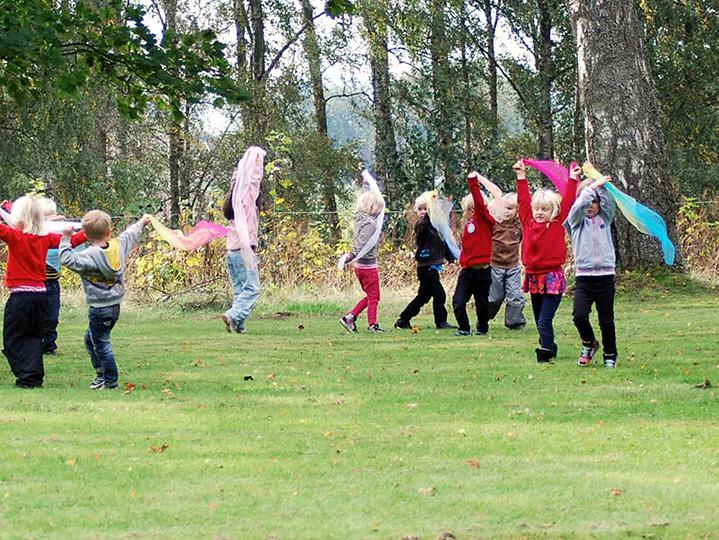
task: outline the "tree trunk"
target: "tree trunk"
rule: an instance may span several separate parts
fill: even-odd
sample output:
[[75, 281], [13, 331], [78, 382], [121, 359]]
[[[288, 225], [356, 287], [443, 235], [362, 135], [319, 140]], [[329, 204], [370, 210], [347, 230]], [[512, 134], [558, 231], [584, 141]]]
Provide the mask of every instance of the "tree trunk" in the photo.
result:
[[432, 0], [430, 7], [430, 25], [429, 44], [432, 72], [431, 76], [434, 104], [434, 123], [438, 146], [439, 168], [444, 177], [445, 185], [454, 187], [455, 183], [456, 169], [453, 157], [453, 131], [452, 106], [449, 91], [450, 86], [449, 59], [449, 45], [446, 30], [446, 23], [444, 9], [446, 3], [442, 0]]
[[539, 83], [539, 90], [537, 116], [538, 134], [538, 153], [539, 159], [554, 159], [553, 114], [551, 96], [553, 78], [552, 43], [551, 37], [552, 25], [550, 6], [548, 0], [537, 0], [538, 14], [538, 32], [537, 41], [535, 45]]
[[498, 15], [496, 10], [493, 10], [493, 0], [484, 0], [482, 7], [485, 18], [487, 70], [487, 81], [489, 97], [489, 111], [490, 135], [488, 147], [485, 153], [487, 157], [487, 169], [486, 174], [493, 178], [494, 176], [492, 168], [496, 157], [498, 153], [499, 137], [498, 92], [498, 78], [495, 48], [496, 32], [496, 28], [498, 21]]
[[[313, 18], [313, 9], [309, 0], [301, 0], [303, 22], [307, 25], [303, 46], [308, 62], [313, 95], [313, 99], [317, 129], [326, 142], [328, 149], [330, 146], [327, 121], [326, 104], [322, 77], [320, 49]], [[322, 181], [322, 188], [325, 210], [327, 214], [327, 221], [330, 227], [331, 236], [336, 239], [339, 234], [337, 209], [332, 171], [327, 171]]]
[[248, 17], [245, 5], [244, 0], [233, 0], [233, 10], [236, 40], [236, 45], [235, 49], [237, 69], [237, 79], [240, 84], [245, 84], [247, 80], [247, 40], [246, 35], [249, 24]]
[[[588, 157], [600, 171], [611, 176], [618, 187], [638, 199], [654, 207], [666, 220], [671, 238], [676, 239], [676, 208], [668, 172], [660, 109], [644, 47], [642, 27], [633, 0], [567, 0], [578, 52], [578, 81], [585, 121], [585, 141]], [[641, 234], [623, 218], [618, 217], [616, 224], [616, 244], [618, 265], [627, 270], [662, 261], [658, 241]]]
[[[168, 160], [169, 174], [170, 218], [171, 225], [176, 228], [179, 223], [181, 194], [180, 193], [180, 165], [182, 149], [182, 125], [176, 120], [171, 117], [168, 132]], [[163, 3], [165, 11], [166, 24], [165, 33], [165, 38], [168, 42], [168, 46], [171, 48], [176, 40], [177, 26], [177, 0], [164, 0]], [[174, 105], [179, 107], [179, 103]]]
[[467, 172], [473, 167], [475, 162], [473, 149], [472, 98], [472, 87], [469, 63], [467, 53], [468, 46], [466, 38], [468, 30], [466, 26], [467, 19], [466, 4], [462, 1], [460, 14], [461, 20], [461, 67], [463, 94], [464, 138], [464, 168]]
[[386, 6], [383, 0], [365, 6], [363, 17], [367, 33], [370, 66], [372, 79], [375, 134], [376, 175], [384, 185], [388, 208], [398, 209], [401, 202], [398, 198], [398, 185], [401, 175], [393, 122], [391, 103], [386, 14], [383, 12]]

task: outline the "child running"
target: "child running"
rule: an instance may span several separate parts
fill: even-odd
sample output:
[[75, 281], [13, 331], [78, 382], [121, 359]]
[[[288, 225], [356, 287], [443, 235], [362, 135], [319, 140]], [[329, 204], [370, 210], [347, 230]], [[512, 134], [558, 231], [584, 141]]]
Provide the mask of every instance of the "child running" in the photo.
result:
[[126, 260], [130, 252], [140, 241], [144, 226], [150, 222], [149, 216], [144, 216], [141, 220], [127, 228], [117, 239], [112, 237], [111, 219], [109, 215], [99, 210], [91, 210], [82, 217], [82, 226], [90, 246], [84, 250], [74, 252], [71, 248], [69, 231], [64, 233], [60, 247], [60, 259], [62, 264], [80, 275], [87, 302], [89, 306], [89, 322], [84, 339], [86, 348], [96, 375], [88, 388], [95, 390], [102, 389], [116, 389], [118, 385], [118, 370], [111, 342], [111, 332], [120, 316], [120, 304], [125, 294], [124, 273]]
[[616, 206], [614, 199], [603, 186], [611, 179], [605, 176], [596, 182], [589, 179], [580, 182], [578, 189], [578, 196], [569, 213], [563, 227], [571, 234], [576, 274], [574, 297], [573, 320], [582, 341], [582, 346], [577, 365], [588, 366], [599, 348], [589, 317], [592, 304], [596, 306], [602, 338], [604, 365], [608, 368], [616, 367], [617, 355], [614, 316], [615, 276], [615, 253], [611, 232], [611, 224], [615, 216]]
[[365, 295], [354, 307], [351, 311], [340, 319], [340, 324], [350, 332], [357, 332], [356, 322], [359, 315], [367, 308], [368, 330], [371, 334], [385, 331], [378, 323], [378, 306], [380, 299], [380, 284], [377, 257], [379, 233], [380, 233], [385, 205], [384, 199], [378, 189], [371, 189], [363, 192], [358, 199], [355, 213], [354, 236], [354, 244], [352, 250], [344, 259], [345, 264], [352, 263], [355, 274]]
[[565, 231], [562, 225], [566, 218], [575, 199], [580, 168], [576, 165], [572, 167], [566, 193], [563, 198], [556, 192], [546, 189], [538, 189], [530, 196], [524, 161], [520, 160], [513, 165], [516, 175], [519, 214], [522, 225], [523, 240], [522, 245], [522, 261], [525, 267], [525, 277], [522, 290], [530, 293], [533, 313], [540, 337], [540, 347], [535, 350], [537, 363], [547, 363], [557, 356], [558, 349], [554, 339], [553, 319], [566, 289], [566, 280], [563, 269], [566, 259]]
[[495, 221], [491, 215], [479, 186], [481, 176], [475, 171], [468, 175], [467, 182], [470, 192], [461, 202], [465, 220], [462, 238], [462, 247], [460, 258], [461, 269], [453, 297], [453, 308], [458, 326], [455, 336], [472, 336], [466, 306], [470, 298], [474, 297], [477, 318], [476, 335], [487, 335], [489, 328], [488, 323], [489, 319], [488, 298], [491, 281], [490, 263], [492, 248], [492, 234]]
[[419, 288], [416, 296], [406, 307], [399, 316], [393, 326], [398, 329], [412, 329], [411, 319], [419, 313], [422, 307], [433, 299], [433, 312], [436, 329], [452, 329], [457, 327], [447, 323], [446, 294], [440, 280], [440, 274], [445, 259], [449, 262], [455, 262], [456, 258], [451, 252], [448, 245], [437, 230], [432, 224], [428, 210], [428, 206], [432, 198], [437, 196], [436, 192], [428, 191], [419, 196], [415, 202], [415, 210], [419, 218], [414, 228], [416, 247], [415, 259], [417, 263], [417, 274], [419, 282]]
[[[45, 233], [42, 207], [37, 199], [26, 196], [18, 199], [12, 206], [10, 217], [13, 227], [0, 223], [0, 239], [8, 245], [7, 267], [4, 282], [10, 293], [4, 312], [3, 335], [3, 351], [16, 378], [15, 385], [22, 388], [42, 387], [44, 380], [43, 348], [43, 336], [48, 308], [46, 285], [46, 261], [49, 250], [59, 246], [62, 235]], [[67, 239], [69, 244], [77, 245], [85, 241], [85, 233], [79, 233]]]

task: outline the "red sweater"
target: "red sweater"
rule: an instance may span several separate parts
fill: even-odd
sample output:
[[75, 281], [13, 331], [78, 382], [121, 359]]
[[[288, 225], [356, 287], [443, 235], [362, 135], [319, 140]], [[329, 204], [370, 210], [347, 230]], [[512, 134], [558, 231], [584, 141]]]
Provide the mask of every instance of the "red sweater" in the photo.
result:
[[532, 218], [531, 199], [527, 180], [517, 180], [518, 210], [522, 226], [523, 237], [521, 251], [526, 273], [539, 274], [561, 270], [566, 260], [565, 230], [563, 224], [576, 197], [577, 181], [570, 178], [566, 193], [561, 202], [559, 215], [553, 220], [547, 223], [538, 223]]
[[[9, 288], [26, 287], [44, 287], [46, 274], [46, 260], [48, 249], [58, 248], [62, 237], [62, 234], [48, 234], [43, 236], [28, 234], [4, 224], [0, 223], [0, 240], [8, 245], [7, 269], [4, 279], [5, 286]], [[87, 241], [85, 234], [82, 230], [72, 236], [71, 241], [73, 247]]]
[[473, 215], [468, 219], [463, 231], [462, 240], [462, 248], [459, 261], [462, 268], [466, 268], [490, 263], [492, 248], [492, 238], [495, 221], [489, 212], [479, 187], [479, 182], [476, 176], [467, 177], [467, 181], [474, 203]]

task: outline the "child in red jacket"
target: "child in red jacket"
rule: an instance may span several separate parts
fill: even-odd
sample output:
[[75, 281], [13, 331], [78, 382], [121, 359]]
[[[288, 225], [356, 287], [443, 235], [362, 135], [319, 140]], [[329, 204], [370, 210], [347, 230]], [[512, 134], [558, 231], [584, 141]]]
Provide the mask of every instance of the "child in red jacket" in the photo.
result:
[[564, 197], [549, 189], [538, 189], [530, 197], [524, 162], [520, 160], [513, 165], [516, 175], [519, 214], [522, 225], [523, 238], [522, 247], [522, 261], [525, 267], [523, 290], [530, 293], [534, 317], [540, 337], [540, 347], [535, 350], [537, 362], [542, 363], [548, 362], [557, 355], [557, 346], [554, 340], [553, 320], [566, 288], [566, 280], [563, 269], [566, 259], [565, 230], [563, 224], [576, 197], [577, 181], [581, 169], [576, 165], [570, 172], [570, 180]]
[[[46, 261], [48, 250], [59, 246], [62, 234], [45, 234], [43, 209], [37, 199], [30, 197], [21, 197], [12, 205], [11, 216], [12, 226], [0, 223], [0, 240], [8, 245], [8, 256], [4, 284], [11, 293], [5, 305], [3, 327], [3, 353], [7, 358], [18, 387], [31, 388], [42, 386], [44, 377], [42, 342], [48, 303], [46, 293]], [[86, 241], [85, 233], [78, 233], [72, 237], [72, 244], [77, 245]]]
[[466, 306], [470, 298], [474, 296], [477, 318], [477, 335], [486, 335], [488, 331], [489, 311], [488, 298], [491, 281], [490, 261], [492, 249], [492, 236], [495, 220], [490, 214], [483, 195], [479, 187], [479, 173], [471, 172], [467, 178], [470, 194], [462, 200], [465, 222], [462, 238], [462, 248], [459, 262], [461, 268], [453, 298], [453, 309], [458, 325], [456, 336], [471, 336], [471, 331]]

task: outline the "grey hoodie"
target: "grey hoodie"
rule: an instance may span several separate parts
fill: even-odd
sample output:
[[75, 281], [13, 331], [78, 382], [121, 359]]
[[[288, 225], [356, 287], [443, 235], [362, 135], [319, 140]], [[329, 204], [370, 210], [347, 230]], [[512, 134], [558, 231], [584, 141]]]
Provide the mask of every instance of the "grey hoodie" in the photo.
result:
[[[355, 237], [354, 244], [351, 253], [355, 254], [359, 252], [371, 238], [376, 231], [377, 217], [364, 212], [355, 212], [355, 218], [354, 233]], [[359, 268], [372, 268], [377, 266], [377, 243], [361, 258], [353, 261]]]
[[[564, 223], [564, 227], [571, 236], [574, 256], [574, 262], [577, 276], [588, 275], [611, 275], [615, 273], [615, 253], [611, 233], [611, 224], [615, 216], [616, 206], [614, 199], [603, 187], [596, 188], [591, 185], [583, 189], [572, 206]], [[592, 218], [587, 217], [586, 212], [595, 198], [599, 198], [600, 210], [598, 214]]]
[[125, 262], [129, 253], [139, 242], [145, 225], [140, 221], [129, 227], [116, 238], [111, 239], [107, 247], [91, 246], [83, 250], [72, 250], [68, 237], [63, 237], [59, 247], [61, 264], [80, 274], [87, 302], [92, 307], [103, 307], [110, 306], [120, 303], [125, 293], [124, 276]]

